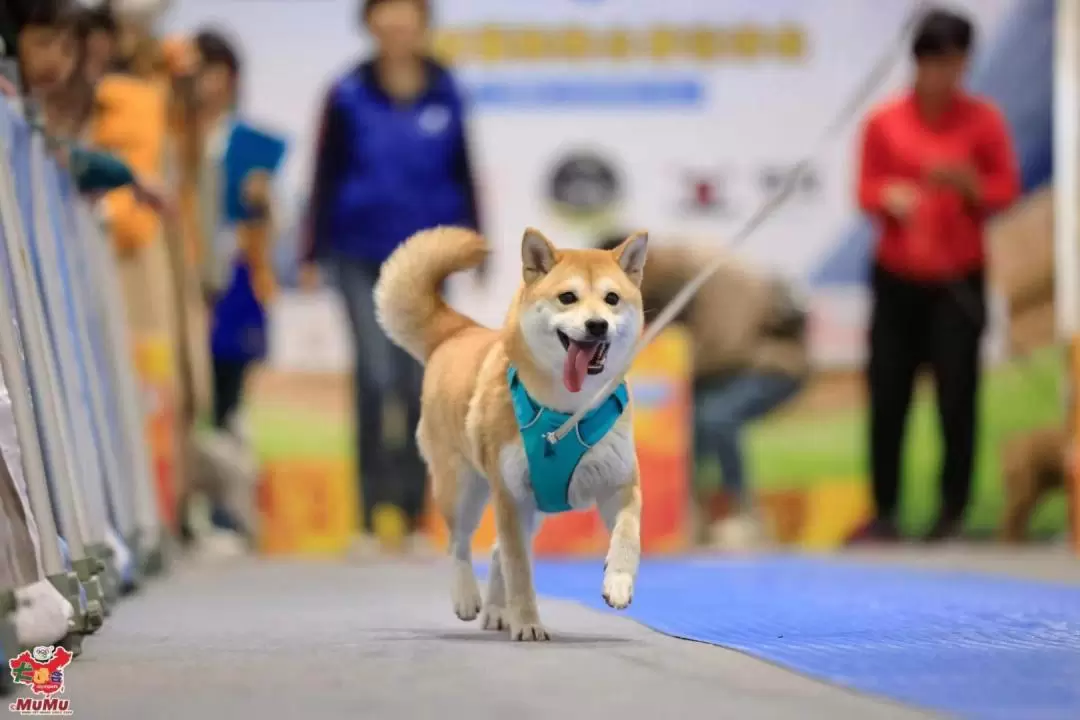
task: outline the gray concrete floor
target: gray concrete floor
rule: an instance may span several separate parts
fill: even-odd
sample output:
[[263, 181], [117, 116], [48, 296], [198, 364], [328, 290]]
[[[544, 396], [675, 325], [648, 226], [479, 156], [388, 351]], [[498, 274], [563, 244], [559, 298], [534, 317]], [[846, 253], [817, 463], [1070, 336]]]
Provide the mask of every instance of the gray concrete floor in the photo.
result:
[[[667, 638], [624, 618], [557, 601], [543, 601], [541, 610], [555, 641], [541, 645], [513, 644], [503, 634], [486, 632], [453, 618], [449, 601], [447, 569], [441, 560], [360, 565], [245, 560], [225, 565], [184, 566], [120, 605], [99, 636], [87, 639], [84, 655], [68, 671], [68, 693], [75, 716], [105, 720], [232, 719], [286, 720], [291, 718], [530, 720], [656, 719], [667, 715], [723, 718], [857, 720], [926, 717], [915, 711], [825, 685], [729, 650]], [[900, 563], [941, 570], [970, 570], [1080, 583], [1080, 562], [1063, 550], [1006, 551], [968, 547], [925, 549], [912, 547], [847, 555], [856, 561]]]
[[183, 568], [120, 605], [99, 636], [87, 638], [84, 655], [67, 671], [68, 694], [76, 717], [110, 720], [227, 719], [375, 719], [566, 720], [608, 718], [655, 720], [664, 716], [771, 719], [872, 720], [925, 717], [916, 712], [818, 683], [728, 650], [667, 638], [626, 619], [558, 601], [543, 601], [541, 611], [555, 638], [550, 644], [514, 644], [505, 637], [459, 621], [451, 613], [446, 568], [442, 562], [356, 566], [319, 563], [247, 561], [226, 566]]

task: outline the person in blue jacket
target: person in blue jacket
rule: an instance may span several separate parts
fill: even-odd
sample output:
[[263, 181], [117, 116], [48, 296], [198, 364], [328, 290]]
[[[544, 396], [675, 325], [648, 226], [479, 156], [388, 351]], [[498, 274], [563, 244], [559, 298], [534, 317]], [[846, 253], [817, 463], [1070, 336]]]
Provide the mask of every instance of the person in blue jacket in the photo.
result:
[[[358, 18], [374, 39], [375, 53], [336, 81], [327, 95], [315, 162], [307, 242], [300, 282], [310, 288], [317, 280], [316, 266], [327, 271], [345, 301], [355, 348], [356, 425], [364, 528], [371, 533], [376, 505], [398, 506], [405, 514], [410, 534], [418, 530], [425, 496], [425, 472], [413, 438], [419, 415], [420, 366], [385, 337], [376, 322], [371, 294], [384, 260], [415, 231], [446, 223], [480, 229], [467, 140], [463, 100], [450, 71], [430, 57], [426, 41], [431, 18], [427, 0], [361, 0]], [[396, 409], [404, 408], [404, 426], [383, 422]]]

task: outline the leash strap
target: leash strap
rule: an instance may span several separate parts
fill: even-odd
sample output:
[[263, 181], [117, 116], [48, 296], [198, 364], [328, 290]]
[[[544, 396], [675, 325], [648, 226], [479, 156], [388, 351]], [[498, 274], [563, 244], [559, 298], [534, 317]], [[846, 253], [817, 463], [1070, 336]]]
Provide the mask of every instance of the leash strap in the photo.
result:
[[[792, 167], [781, 187], [761, 205], [732, 239], [731, 246], [736, 248], [744, 242], [789, 199], [814, 158], [851, 119], [885, 79], [897, 61], [906, 51], [909, 36], [924, 15], [930, 3], [925, 0], [920, 0], [905, 22], [895, 41], [881, 57], [826, 127], [808, 155]], [[610, 376], [608, 380], [589, 401], [573, 414], [557, 429], [547, 435], [547, 441], [553, 444], [562, 439], [597, 404], [610, 396], [643, 348], [653, 341], [685, 308], [708, 279], [724, 265], [726, 258], [720, 255], [690, 281], [665, 307], [639, 340], [624, 366]]]

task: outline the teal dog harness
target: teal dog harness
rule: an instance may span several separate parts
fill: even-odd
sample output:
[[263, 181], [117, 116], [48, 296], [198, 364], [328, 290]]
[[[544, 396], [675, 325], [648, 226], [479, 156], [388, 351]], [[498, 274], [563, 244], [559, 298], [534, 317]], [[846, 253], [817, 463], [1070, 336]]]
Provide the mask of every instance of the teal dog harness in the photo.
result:
[[528, 393], [518, 376], [516, 369], [510, 366], [507, 375], [514, 412], [522, 439], [534, 496], [539, 510], [546, 513], [564, 512], [572, 509], [569, 503], [569, 488], [573, 474], [585, 453], [602, 439], [613, 427], [628, 405], [628, 392], [626, 383], [622, 383], [610, 397], [580, 420], [573, 433], [569, 433], [555, 443], [549, 442], [547, 435], [560, 427], [571, 416], [539, 405]]

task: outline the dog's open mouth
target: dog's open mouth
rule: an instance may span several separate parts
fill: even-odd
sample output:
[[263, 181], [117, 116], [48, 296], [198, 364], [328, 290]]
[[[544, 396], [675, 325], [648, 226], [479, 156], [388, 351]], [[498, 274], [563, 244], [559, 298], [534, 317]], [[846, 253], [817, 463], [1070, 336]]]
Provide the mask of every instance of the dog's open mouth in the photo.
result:
[[604, 341], [589, 341], [573, 340], [561, 331], [557, 331], [558, 338], [567, 352], [564, 368], [563, 380], [566, 387], [570, 392], [579, 392], [583, 385], [586, 375], [596, 375], [603, 372], [605, 365], [606, 357], [610, 347], [610, 342]]

